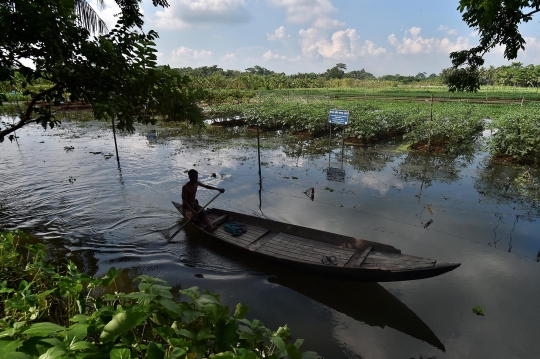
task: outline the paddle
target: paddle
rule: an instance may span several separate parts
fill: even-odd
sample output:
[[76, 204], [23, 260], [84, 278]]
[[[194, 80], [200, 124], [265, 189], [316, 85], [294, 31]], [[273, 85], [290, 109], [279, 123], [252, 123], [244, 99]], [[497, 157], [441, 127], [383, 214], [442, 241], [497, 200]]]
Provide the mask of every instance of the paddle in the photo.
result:
[[194, 216], [193, 216], [183, 225], [172, 235], [168, 241], [168, 242], [172, 241], [173, 238], [190, 222], [192, 218], [197, 216], [197, 215], [201, 213], [202, 209], [203, 210], [218, 197], [222, 192], [219, 192], [215, 197], [210, 200], [207, 204], [198, 210]]

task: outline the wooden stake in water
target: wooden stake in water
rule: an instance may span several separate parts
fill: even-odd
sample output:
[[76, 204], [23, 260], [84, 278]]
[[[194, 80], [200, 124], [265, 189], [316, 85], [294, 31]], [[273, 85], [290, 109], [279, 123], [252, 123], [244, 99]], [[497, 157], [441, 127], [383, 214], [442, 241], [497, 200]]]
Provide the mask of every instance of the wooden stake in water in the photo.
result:
[[262, 178], [261, 167], [260, 148], [260, 138], [259, 129], [259, 125], [257, 122], [257, 144], [258, 162], [258, 170], [259, 180], [260, 180], [259, 184], [262, 185]]
[[428, 136], [428, 149], [430, 148], [431, 142], [431, 130], [433, 122], [433, 92], [431, 96], [430, 113], [430, 126]]
[[112, 126], [113, 134], [115, 145], [116, 155], [118, 167], [120, 167], [119, 157], [118, 152], [117, 142], [115, 128], [114, 118], [115, 117], [111, 118], [112, 122]]
[[258, 165], [259, 185], [259, 208], [262, 213], [262, 175], [261, 168], [260, 147], [260, 139], [259, 128], [259, 124], [257, 121], [257, 145], [258, 161]]

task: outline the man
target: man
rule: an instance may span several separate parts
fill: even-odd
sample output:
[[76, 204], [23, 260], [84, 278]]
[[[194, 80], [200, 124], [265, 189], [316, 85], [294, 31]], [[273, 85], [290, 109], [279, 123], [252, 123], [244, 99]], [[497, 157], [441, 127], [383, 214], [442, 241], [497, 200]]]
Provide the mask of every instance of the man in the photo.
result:
[[[213, 226], [208, 216], [204, 210], [199, 204], [196, 198], [196, 193], [199, 185], [203, 187], [208, 189], [217, 190], [224, 194], [225, 189], [206, 185], [198, 181], [198, 172], [193, 169], [188, 171], [189, 182], [182, 187], [182, 204], [184, 215], [187, 219], [196, 220], [202, 218], [206, 223], [210, 232], [215, 230], [217, 227]], [[196, 213], [200, 210], [202, 211], [198, 214]]]

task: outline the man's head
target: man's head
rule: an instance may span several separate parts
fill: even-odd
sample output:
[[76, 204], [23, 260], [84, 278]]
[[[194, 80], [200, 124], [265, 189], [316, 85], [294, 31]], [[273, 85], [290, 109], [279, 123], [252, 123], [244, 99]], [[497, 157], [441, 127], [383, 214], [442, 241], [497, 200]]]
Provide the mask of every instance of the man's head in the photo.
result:
[[198, 172], [194, 169], [192, 169], [188, 171], [188, 176], [191, 183], [193, 183], [197, 182], [198, 178]]

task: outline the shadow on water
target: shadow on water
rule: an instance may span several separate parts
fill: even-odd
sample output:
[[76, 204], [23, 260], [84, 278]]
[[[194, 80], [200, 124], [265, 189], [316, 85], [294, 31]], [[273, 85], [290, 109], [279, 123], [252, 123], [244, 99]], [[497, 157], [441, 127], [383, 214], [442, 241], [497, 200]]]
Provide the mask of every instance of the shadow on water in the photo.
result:
[[382, 328], [389, 327], [436, 347], [444, 352], [445, 347], [432, 330], [411, 309], [378, 283], [367, 283], [316, 276], [306, 273], [286, 269], [271, 263], [262, 263], [257, 259], [240, 255], [227, 246], [216, 242], [210, 237], [201, 235], [194, 229], [187, 226], [186, 231], [186, 240], [189, 244], [190, 252], [188, 256], [196, 262], [205, 260], [199, 255], [203, 253], [202, 247], [221, 254], [238, 263], [247, 270], [270, 275], [269, 282], [286, 287], [321, 304], [367, 325]]
[[427, 343], [445, 352], [445, 347], [432, 330], [408, 307], [378, 283], [364, 283], [310, 276], [306, 274], [299, 274], [290, 271], [286, 273], [283, 271], [274, 277], [270, 277], [269, 281], [289, 288], [318, 302], [365, 324], [382, 328], [389, 327]]

